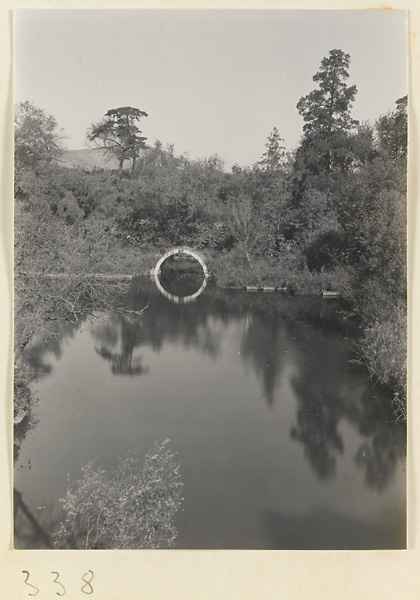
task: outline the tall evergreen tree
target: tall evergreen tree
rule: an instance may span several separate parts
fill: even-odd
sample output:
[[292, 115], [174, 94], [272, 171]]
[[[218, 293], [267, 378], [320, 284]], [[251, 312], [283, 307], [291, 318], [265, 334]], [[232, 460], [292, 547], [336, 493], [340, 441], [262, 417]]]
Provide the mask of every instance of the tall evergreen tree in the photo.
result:
[[348, 87], [346, 82], [349, 76], [348, 70], [350, 63], [350, 56], [341, 50], [331, 50], [328, 57], [322, 59], [320, 70], [313, 76], [313, 81], [318, 83], [319, 87], [300, 99], [297, 105], [298, 110], [305, 122], [304, 131], [306, 137], [314, 134], [328, 137], [337, 132], [348, 131], [357, 125], [357, 121], [352, 118], [350, 112], [357, 90], [355, 85]]
[[137, 124], [142, 117], [148, 117], [147, 113], [136, 108], [128, 107], [121, 107], [116, 109], [110, 109], [106, 114], [103, 120], [98, 123], [91, 126], [87, 133], [88, 141], [97, 147], [114, 154], [119, 161], [119, 168], [122, 169], [125, 160], [132, 159], [132, 169], [134, 170], [137, 158], [141, 149], [145, 147], [145, 141], [147, 138], [142, 136]]
[[261, 216], [265, 222], [267, 233], [266, 246], [270, 254], [280, 252], [284, 240], [283, 229], [290, 219], [289, 209], [288, 170], [288, 158], [284, 145], [284, 141], [280, 136], [278, 129], [274, 127], [267, 139], [265, 146], [265, 151], [260, 160], [255, 164], [251, 174], [254, 185], [254, 194]]
[[257, 165], [261, 169], [266, 172], [272, 172], [282, 170], [286, 159], [286, 153], [284, 145], [284, 141], [280, 136], [278, 129], [274, 127], [267, 140], [265, 146], [266, 150]]
[[296, 106], [304, 121], [304, 135], [296, 157], [296, 171], [297, 195], [301, 195], [304, 189], [315, 184], [317, 189], [328, 192], [331, 185], [331, 175], [348, 171], [352, 164], [351, 140], [350, 131], [359, 124], [351, 116], [351, 108], [357, 92], [356, 85], [348, 87], [347, 82], [349, 75], [350, 56], [342, 51], [336, 49], [330, 51], [329, 56], [322, 59], [319, 71], [313, 76], [313, 81], [318, 83], [318, 88], [301, 98]]

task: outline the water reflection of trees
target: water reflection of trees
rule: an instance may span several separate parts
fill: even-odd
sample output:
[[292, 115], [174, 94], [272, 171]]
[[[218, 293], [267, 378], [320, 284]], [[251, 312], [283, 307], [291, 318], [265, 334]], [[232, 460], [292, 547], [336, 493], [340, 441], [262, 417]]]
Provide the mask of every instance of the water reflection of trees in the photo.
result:
[[380, 491], [384, 489], [395, 474], [396, 468], [400, 461], [405, 460], [406, 452], [406, 431], [403, 424], [395, 424], [391, 404], [388, 397], [386, 402], [381, 401], [387, 393], [380, 389], [365, 390], [358, 407], [360, 411], [357, 421], [353, 421], [359, 432], [367, 438], [358, 450], [354, 458], [356, 465], [365, 471], [365, 481], [368, 486]]
[[57, 320], [53, 329], [51, 326], [48, 335], [43, 335], [35, 336], [29, 345], [24, 349], [24, 370], [29, 379], [38, 378], [50, 373], [52, 369], [50, 360], [53, 356], [57, 360], [61, 357], [63, 341], [73, 338], [76, 331], [86, 319], [86, 317], [81, 317], [80, 324], [62, 320]]
[[[172, 304], [159, 294], [152, 297], [146, 293], [140, 296], [134, 295], [128, 298], [128, 306], [130, 310], [136, 310], [147, 302], [148, 306], [143, 318], [140, 323], [127, 322], [121, 315], [115, 314], [104, 324], [98, 323], [92, 330], [92, 335], [98, 343], [96, 350], [100, 356], [110, 361], [112, 372], [134, 375], [140, 375], [146, 373], [147, 369], [141, 365], [141, 357], [134, 357], [134, 350], [143, 346], [149, 346], [155, 351], [160, 351], [166, 342], [182, 345], [186, 349], [193, 348], [215, 359], [220, 351], [222, 335], [222, 330], [215, 327], [214, 316], [220, 317], [219, 310], [208, 310], [208, 306], [199, 301], [193, 304], [182, 306]], [[228, 313], [226, 310], [226, 321]]]
[[251, 366], [261, 384], [262, 392], [269, 406], [273, 406], [275, 389], [278, 383], [287, 340], [282, 333], [281, 321], [274, 316], [270, 318], [265, 314], [266, 304], [263, 299], [250, 298], [240, 294], [233, 295], [222, 294], [216, 290], [193, 303], [185, 306], [173, 304], [149, 287], [149, 282], [142, 280], [138, 288], [127, 300], [127, 305], [130, 310], [137, 310], [146, 303], [148, 307], [140, 324], [127, 323], [120, 315], [115, 315], [105, 324], [97, 324], [91, 333], [99, 343], [96, 351], [104, 358], [110, 361], [113, 373], [136, 374], [146, 373], [140, 359], [136, 357], [136, 369], [132, 363], [134, 349], [143, 346], [149, 346], [155, 351], [160, 351], [164, 344], [168, 342], [181, 345], [185, 349], [192, 348], [214, 359], [219, 355], [225, 327], [235, 318], [244, 324], [242, 337], [239, 341], [240, 356], [245, 363]]
[[344, 381], [342, 349], [336, 335], [324, 335], [318, 330], [314, 336], [312, 328], [295, 328], [294, 335], [296, 346], [298, 350], [295, 365], [299, 365], [298, 372], [292, 377], [292, 386], [296, 394], [298, 405], [296, 417], [296, 424], [292, 428], [290, 434], [293, 439], [303, 444], [305, 453], [313, 469], [320, 479], [328, 479], [334, 475], [336, 468], [336, 455], [343, 453], [344, 448], [342, 439], [338, 431], [338, 424], [344, 413], [343, 392]]
[[[391, 422], [390, 399], [382, 389], [366, 387], [366, 375], [358, 366], [350, 365], [343, 346], [344, 336], [334, 330], [337, 312], [333, 307], [330, 312], [316, 299], [308, 299], [223, 292], [210, 288], [191, 305], [176, 305], [167, 301], [148, 280], [142, 279], [135, 283], [131, 294], [126, 297], [126, 309], [137, 311], [149, 306], [140, 322], [135, 323], [125, 320], [122, 314], [114, 314], [107, 320], [100, 320], [91, 326], [91, 333], [95, 340], [97, 354], [109, 362], [113, 373], [139, 376], [148, 372], [140, 353], [142, 347], [150, 347], [158, 353], [167, 342], [198, 351], [213, 359], [219, 355], [226, 327], [235, 319], [243, 323], [242, 333], [238, 343], [241, 358], [255, 372], [269, 406], [273, 406], [275, 392], [285, 365], [286, 352], [293, 354], [294, 373], [291, 382], [297, 401], [295, 421], [290, 432], [292, 439], [303, 445], [305, 454], [312, 469], [321, 480], [335, 476], [337, 459], [345, 451], [339, 423], [347, 422], [364, 438], [354, 457], [355, 465], [364, 471], [366, 484], [378, 490], [385, 488], [405, 455], [405, 429]], [[48, 372], [48, 355], [60, 356], [62, 341], [74, 335], [75, 327], [68, 324], [67, 328], [45, 345], [33, 345], [27, 352], [28, 364], [34, 373]], [[293, 318], [294, 310], [300, 322]], [[309, 321], [303, 322], [306, 313]]]
[[128, 322], [120, 316], [114, 316], [104, 324], [99, 324], [92, 329], [92, 336], [99, 342], [99, 346], [94, 349], [101, 357], [110, 362], [112, 373], [116, 374], [131, 375], [141, 375], [148, 373], [148, 368], [143, 366], [140, 357], [133, 357], [134, 347], [142, 345], [141, 332], [141, 328], [137, 325]]
[[283, 358], [286, 351], [285, 341], [282, 328], [275, 318], [271, 319], [265, 319], [260, 316], [250, 313], [245, 320], [245, 325], [240, 348], [242, 358], [249, 364], [251, 364], [262, 384], [263, 394], [269, 406], [273, 406], [274, 400], [274, 395], [280, 376]]
[[320, 479], [328, 479], [334, 476], [336, 469], [336, 458], [344, 452], [343, 440], [339, 432], [339, 423], [346, 421], [353, 426], [364, 439], [354, 457], [355, 464], [365, 471], [365, 483], [381, 492], [386, 487], [392, 478], [400, 461], [405, 458], [405, 430], [393, 422], [389, 393], [379, 388], [366, 387], [366, 375], [360, 368], [351, 364], [345, 357], [342, 339], [324, 332], [317, 331], [315, 336], [313, 331], [300, 329], [295, 332], [296, 346], [299, 350], [297, 362], [298, 369], [292, 379], [292, 384], [298, 403], [295, 423], [290, 432], [291, 438], [301, 443], [304, 447], [304, 452], [313, 470]]
[[[254, 295], [223, 291], [208, 286], [205, 295], [192, 304], [180, 306], [170, 303], [156, 290], [155, 285], [145, 277], [134, 281], [131, 291], [125, 298], [125, 308], [130, 311], [140, 311], [147, 305], [147, 313], [136, 323], [127, 321], [122, 313], [110, 315], [109, 319], [96, 321], [91, 324], [92, 335], [98, 343], [97, 353], [111, 363], [111, 368], [115, 373], [140, 374], [145, 372], [139, 358], [133, 356], [134, 349], [143, 346], [149, 346], [155, 351], [159, 351], [167, 341], [200, 351], [214, 359], [219, 354], [225, 327], [235, 318], [247, 322], [240, 345], [241, 355], [253, 368], [261, 382], [267, 402], [272, 404], [274, 390], [278, 380], [282, 354], [285, 349], [284, 341], [274, 321], [277, 316], [288, 319], [293, 318], [326, 319], [334, 315], [334, 310], [325, 315], [325, 306], [316, 299], [281, 297], [277, 295]], [[57, 330], [48, 340], [38, 340], [26, 351], [25, 360], [33, 375], [38, 377], [51, 371], [50, 356], [60, 357], [63, 342], [72, 337], [79, 326], [68, 322], [57, 322]]]

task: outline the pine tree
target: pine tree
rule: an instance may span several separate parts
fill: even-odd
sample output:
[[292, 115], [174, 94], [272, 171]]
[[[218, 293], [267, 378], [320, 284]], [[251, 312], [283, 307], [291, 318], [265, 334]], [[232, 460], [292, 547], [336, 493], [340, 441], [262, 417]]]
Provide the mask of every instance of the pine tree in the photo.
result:
[[141, 132], [136, 123], [143, 117], [148, 117], [147, 113], [136, 108], [128, 107], [122, 107], [115, 109], [110, 109], [106, 114], [103, 120], [96, 124], [93, 124], [88, 131], [88, 141], [97, 147], [113, 153], [119, 161], [119, 165], [120, 171], [123, 167], [124, 161], [130, 159], [132, 160], [132, 169], [134, 170], [137, 158], [141, 149], [145, 147], [145, 141], [147, 138], [143, 137]]
[[351, 144], [350, 133], [359, 123], [351, 117], [351, 110], [357, 91], [355, 84], [349, 87], [347, 84], [350, 56], [341, 50], [331, 50], [328, 57], [323, 58], [319, 71], [313, 76], [313, 81], [318, 83], [318, 88], [301, 98], [296, 106], [304, 121], [303, 130], [304, 134], [297, 156], [297, 162], [300, 167], [308, 171], [307, 175], [324, 176], [336, 171], [346, 171], [352, 163], [350, 154]]

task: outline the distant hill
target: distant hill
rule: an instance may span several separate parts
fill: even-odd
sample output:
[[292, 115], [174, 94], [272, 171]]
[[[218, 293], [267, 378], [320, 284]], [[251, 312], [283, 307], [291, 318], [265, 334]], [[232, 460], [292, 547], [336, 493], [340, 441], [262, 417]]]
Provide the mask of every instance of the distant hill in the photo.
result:
[[[93, 170], [98, 168], [107, 169], [118, 169], [119, 164], [118, 161], [111, 153], [105, 154], [103, 150], [99, 149], [81, 149], [77, 150], [66, 150], [61, 157], [62, 165], [72, 168], [80, 168], [89, 170]], [[131, 161], [127, 161], [124, 166], [128, 166]]]

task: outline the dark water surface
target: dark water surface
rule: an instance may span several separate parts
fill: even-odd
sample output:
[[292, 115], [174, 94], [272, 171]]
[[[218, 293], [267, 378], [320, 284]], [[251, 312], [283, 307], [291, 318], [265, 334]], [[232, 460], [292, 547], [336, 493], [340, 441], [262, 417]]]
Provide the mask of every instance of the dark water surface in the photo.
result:
[[185, 499], [177, 519], [177, 548], [333, 549], [396, 548], [405, 547], [405, 428], [393, 423], [386, 392], [372, 385], [364, 368], [352, 362], [351, 339], [337, 322], [337, 303], [329, 300], [214, 290], [209, 286], [194, 303], [177, 305], [164, 298], [150, 282], [139, 282], [127, 300], [127, 307], [138, 309], [148, 304], [140, 324], [130, 324], [117, 315], [72, 329], [53, 345], [34, 347], [27, 352], [27, 362], [38, 376], [34, 384], [36, 425], [25, 435], [15, 467], [15, 489], [39, 527], [16, 520], [15, 547], [48, 547], [47, 540], [62, 516], [59, 498], [64, 496], [69, 482], [81, 477], [81, 466], [91, 458], [110, 471], [129, 450], [137, 449], [144, 455], [154, 442], [170, 438], [170, 448], [179, 454]]

